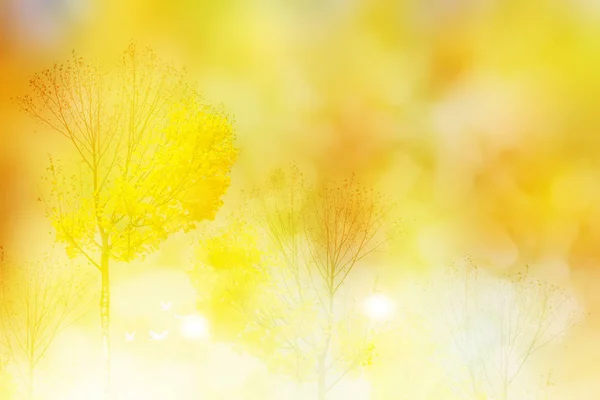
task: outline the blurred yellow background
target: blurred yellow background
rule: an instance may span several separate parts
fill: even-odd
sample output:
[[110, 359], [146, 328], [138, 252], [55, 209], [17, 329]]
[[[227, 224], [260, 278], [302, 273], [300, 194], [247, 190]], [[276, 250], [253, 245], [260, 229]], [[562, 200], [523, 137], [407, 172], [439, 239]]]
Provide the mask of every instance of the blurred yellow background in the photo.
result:
[[[72, 51], [101, 60], [115, 59], [131, 40], [153, 47], [162, 58], [185, 67], [210, 102], [221, 103], [233, 117], [241, 155], [234, 172], [230, 198], [241, 188], [264, 177], [270, 169], [294, 161], [326, 176], [354, 171], [372, 181], [399, 203], [408, 228], [398, 244], [398, 254], [383, 271], [394, 279], [406, 272], [433, 269], [468, 252], [480, 264], [503, 271], [528, 263], [551, 280], [575, 286], [591, 316], [568, 339], [569, 348], [554, 356], [570, 399], [598, 399], [600, 390], [597, 368], [600, 300], [600, 122], [597, 109], [600, 98], [600, 3], [593, 0], [227, 0], [215, 1], [101, 0], [4, 0], [0, 7], [0, 114], [2, 141], [0, 156], [0, 224], [5, 243], [24, 252], [48, 239], [48, 225], [36, 204], [36, 183], [45, 166], [46, 152], [61, 145], [19, 113], [10, 98], [25, 92], [31, 74], [69, 57]], [[173, 239], [154, 263], [170, 271], [184, 260], [185, 239]], [[371, 397], [385, 399], [386, 388], [395, 392], [397, 377], [380, 374], [379, 388]]]

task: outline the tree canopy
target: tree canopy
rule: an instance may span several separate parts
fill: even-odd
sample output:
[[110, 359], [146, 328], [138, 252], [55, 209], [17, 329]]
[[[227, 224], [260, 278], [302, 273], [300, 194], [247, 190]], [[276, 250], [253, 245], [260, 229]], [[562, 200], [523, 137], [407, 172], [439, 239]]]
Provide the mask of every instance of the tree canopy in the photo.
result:
[[357, 181], [355, 177], [340, 181], [326, 181], [312, 185], [306, 183], [302, 174], [295, 168], [289, 172], [277, 171], [265, 186], [258, 189], [247, 198], [241, 210], [226, 220], [223, 227], [205, 235], [198, 246], [195, 265], [190, 274], [199, 295], [198, 308], [210, 318], [218, 338], [236, 343], [239, 347], [260, 357], [275, 371], [286, 374], [300, 382], [319, 380], [319, 399], [348, 373], [371, 363], [375, 352], [374, 341], [377, 329], [367, 316], [360, 313], [356, 296], [365, 293], [345, 285], [353, 269], [387, 241], [391, 224], [388, 204], [379, 194]]
[[75, 55], [67, 63], [55, 65], [30, 79], [31, 94], [18, 99], [21, 108], [39, 122], [64, 136], [71, 144], [76, 156], [70, 161], [51, 159], [48, 169], [50, 196], [44, 197], [59, 240], [68, 244], [71, 254], [82, 253], [96, 266], [101, 267], [94, 253], [101, 251], [103, 236], [109, 238], [110, 256], [118, 260], [128, 261], [152, 250], [171, 233], [192, 229], [198, 221], [213, 218], [230, 183], [229, 173], [237, 155], [232, 126], [224, 112], [206, 104], [193, 87], [186, 82], [184, 73], [160, 61], [151, 50], [141, 50], [132, 44], [113, 68], [108, 68]]

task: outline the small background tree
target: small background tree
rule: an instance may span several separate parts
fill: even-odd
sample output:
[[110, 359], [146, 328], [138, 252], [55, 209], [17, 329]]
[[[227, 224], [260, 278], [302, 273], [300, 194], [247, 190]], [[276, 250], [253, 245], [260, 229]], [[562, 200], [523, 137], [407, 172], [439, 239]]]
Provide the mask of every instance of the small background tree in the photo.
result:
[[56, 337], [67, 328], [75, 323], [90, 310], [90, 297], [84, 292], [88, 286], [90, 276], [82, 271], [71, 262], [62, 262], [47, 253], [43, 260], [20, 262], [3, 258], [1, 273], [2, 283], [0, 287], [0, 311], [2, 342], [7, 355], [25, 378], [26, 398], [32, 400], [35, 396], [36, 371]]
[[[478, 267], [467, 258], [463, 265], [455, 265], [449, 269], [442, 280], [443, 288], [438, 288], [442, 300], [436, 307], [441, 311], [439, 333], [448, 333], [451, 337], [439, 338], [440, 343], [449, 343], [449, 349], [445, 354], [452, 391], [461, 399], [494, 399], [503, 400], [523, 398], [526, 392], [533, 392], [520, 379], [532, 372], [532, 357], [546, 345], [561, 338], [577, 320], [580, 314], [575, 298], [569, 291], [534, 277], [527, 267], [521, 272], [502, 278], [495, 277], [485, 270]], [[534, 393], [544, 386], [543, 392], [548, 392], [547, 378], [545, 383], [535, 387]]]
[[307, 185], [296, 168], [287, 174], [281, 171], [274, 174], [266, 187], [252, 194], [237, 217], [232, 217], [223, 230], [201, 241], [196, 265], [190, 274], [199, 295], [198, 308], [207, 313], [218, 335], [261, 357], [273, 371], [291, 376], [299, 383], [315, 379], [318, 385], [318, 399], [325, 399], [328, 392], [347, 374], [371, 363], [374, 352], [374, 338], [379, 327], [361, 313], [356, 301], [356, 293], [368, 294], [370, 288], [350, 285], [350, 274], [363, 260], [386, 242], [391, 224], [389, 207], [381, 196], [358, 182], [355, 177], [339, 182], [325, 182], [319, 185]]
[[200, 221], [213, 218], [230, 183], [230, 171], [236, 157], [232, 127], [222, 112], [206, 105], [192, 87], [186, 83], [184, 74], [159, 60], [153, 52], [130, 45], [114, 68], [108, 68], [74, 55], [72, 59], [35, 75], [30, 82], [31, 94], [16, 100], [22, 109], [42, 125], [62, 135], [70, 146], [74, 156], [63, 160], [50, 159], [48, 171], [49, 192], [43, 197], [58, 240], [67, 244], [70, 256], [83, 255], [101, 274], [101, 320], [106, 367], [107, 397], [110, 380], [110, 260], [127, 262], [149, 253], [171, 234], [182, 230], [189, 231]]

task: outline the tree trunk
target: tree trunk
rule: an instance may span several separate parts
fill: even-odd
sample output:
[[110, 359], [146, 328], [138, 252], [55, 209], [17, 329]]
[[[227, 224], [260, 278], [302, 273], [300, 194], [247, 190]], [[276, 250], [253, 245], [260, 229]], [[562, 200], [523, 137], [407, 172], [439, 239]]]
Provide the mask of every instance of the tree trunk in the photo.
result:
[[327, 364], [329, 352], [331, 344], [333, 317], [333, 293], [330, 291], [329, 300], [329, 308], [327, 311], [327, 316], [326, 337], [323, 351], [319, 357], [318, 362], [318, 400], [325, 400], [328, 391], [327, 382], [327, 376], [328, 368]]
[[326, 354], [323, 356], [319, 357], [318, 368], [318, 400], [325, 400], [327, 392], [327, 377], [326, 358]]
[[35, 377], [34, 375], [35, 371], [35, 367], [32, 362], [30, 362], [28, 370], [27, 395], [27, 399], [29, 400], [33, 400], [34, 396], [34, 381]]
[[110, 399], [110, 318], [110, 291], [109, 268], [109, 254], [107, 245], [103, 244], [101, 264], [102, 283], [101, 290], [101, 301], [100, 303], [103, 351], [105, 366], [105, 380], [104, 385], [105, 395], [105, 399]]
[[509, 396], [508, 395], [508, 388], [506, 385], [503, 389], [502, 398], [502, 400], [508, 400]]
[[509, 385], [508, 378], [509, 377], [505, 376], [503, 381], [503, 385], [502, 390], [501, 400], [508, 400], [509, 396], [508, 391], [509, 393]]

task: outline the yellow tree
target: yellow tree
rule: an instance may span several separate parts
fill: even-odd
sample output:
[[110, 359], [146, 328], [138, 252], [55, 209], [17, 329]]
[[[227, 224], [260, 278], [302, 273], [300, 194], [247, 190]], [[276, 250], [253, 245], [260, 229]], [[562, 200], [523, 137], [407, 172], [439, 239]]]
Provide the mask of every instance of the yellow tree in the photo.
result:
[[20, 262], [3, 258], [2, 262], [0, 294], [0, 324], [2, 336], [2, 343], [5, 347], [10, 358], [22, 372], [21, 365], [25, 365], [26, 391], [28, 400], [33, 399], [35, 394], [35, 372], [57, 336], [89, 311], [89, 304], [85, 291], [89, 276], [68, 262], [60, 262], [57, 258], [47, 254], [43, 260]]
[[275, 173], [265, 190], [258, 190], [242, 210], [243, 216], [235, 217], [224, 230], [204, 240], [199, 246], [196, 266], [190, 273], [199, 294], [198, 306], [202, 312], [207, 313], [221, 338], [236, 342], [244, 349], [260, 356], [274, 371], [284, 373], [300, 381], [317, 380], [319, 399], [325, 399], [327, 394], [346, 374], [370, 363], [374, 349], [372, 341], [379, 326], [357, 311], [355, 291], [347, 284], [352, 271], [369, 255], [382, 246], [389, 236], [389, 207], [378, 194], [357, 182], [355, 178], [313, 186], [305, 185], [299, 172], [295, 169], [291, 174]]
[[127, 262], [156, 249], [158, 245], [172, 233], [192, 230], [197, 222], [213, 218], [230, 183], [230, 171], [236, 157], [232, 127], [224, 113], [206, 104], [191, 86], [186, 83], [184, 74], [160, 61], [151, 50], [141, 50], [130, 44], [119, 63], [108, 69], [75, 55], [70, 60], [35, 75], [30, 81], [31, 93], [16, 100], [24, 111], [47, 128], [60, 134], [72, 148], [75, 157], [63, 162], [51, 158], [48, 170], [49, 194], [44, 200], [59, 240], [67, 244], [69, 255], [83, 255], [101, 274], [101, 321], [106, 362], [107, 396], [110, 383], [110, 260]]

